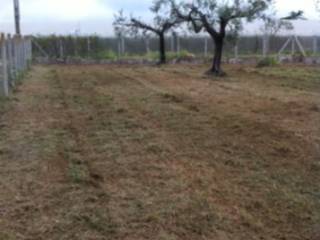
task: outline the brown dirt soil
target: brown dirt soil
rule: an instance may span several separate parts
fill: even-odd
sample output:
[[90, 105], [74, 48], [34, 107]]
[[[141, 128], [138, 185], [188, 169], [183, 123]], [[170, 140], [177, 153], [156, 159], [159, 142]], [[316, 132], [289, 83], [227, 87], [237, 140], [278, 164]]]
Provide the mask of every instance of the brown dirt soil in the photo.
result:
[[206, 66], [177, 65], [161, 67], [115, 66], [35, 66], [10, 100], [0, 102], [0, 240], [26, 239], [30, 240], [113, 239], [197, 240], [202, 239], [233, 240], [267, 239], [286, 240], [318, 240], [320, 235], [320, 71], [316, 68], [291, 66], [257, 70], [249, 67], [227, 66], [228, 77], [220, 79], [211, 79], [203, 75]]

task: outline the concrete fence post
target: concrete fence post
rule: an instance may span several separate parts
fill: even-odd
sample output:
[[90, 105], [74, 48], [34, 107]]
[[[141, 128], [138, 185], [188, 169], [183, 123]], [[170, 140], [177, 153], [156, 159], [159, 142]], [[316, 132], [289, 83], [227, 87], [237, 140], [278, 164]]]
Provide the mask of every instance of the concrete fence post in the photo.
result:
[[29, 69], [31, 64], [32, 58], [31, 59], [30, 49], [30, 45], [31, 41], [30, 37], [27, 37], [25, 40], [25, 44], [26, 58], [26, 62], [27, 66], [26, 64], [27, 69]]
[[146, 53], [149, 54], [150, 52], [150, 38], [148, 37], [145, 38], [145, 43]]
[[14, 69], [13, 52], [13, 41], [10, 34], [8, 34], [7, 37], [7, 48], [8, 70], [8, 75], [9, 83], [10, 87], [14, 87], [15, 86], [14, 79], [15, 81]]
[[90, 37], [87, 37], [87, 57], [90, 58], [91, 52], [91, 41]]
[[19, 38], [19, 59], [18, 57], [19, 63], [19, 70], [22, 74], [23, 70], [23, 55], [22, 46], [23, 48], [22, 44], [22, 40], [20, 35]]
[[9, 90], [8, 75], [7, 56], [6, 39], [4, 34], [2, 32], [0, 39], [1, 57], [1, 68], [0, 87], [0, 95], [3, 96], [8, 96], [9, 94]]
[[175, 52], [175, 33], [172, 33], [172, 35], [170, 39], [171, 41], [171, 52]]
[[22, 71], [25, 71], [26, 67], [26, 58], [25, 54], [26, 56], [25, 51], [25, 41], [24, 37], [21, 37], [21, 56], [22, 60], [21, 58], [22, 64]]
[[24, 50], [25, 64], [25, 70], [29, 69], [28, 68], [28, 51], [27, 40], [28, 40], [26, 36], [24, 39]]
[[31, 64], [33, 59], [32, 50], [32, 39], [30, 36], [29, 41], [29, 54], [30, 66]]
[[296, 52], [295, 47], [295, 42], [296, 41], [292, 40], [291, 45], [291, 53], [293, 57], [295, 54], [295, 50]]
[[269, 52], [269, 36], [266, 34], [264, 34], [263, 37], [263, 57], [266, 58]]
[[126, 50], [125, 45], [125, 39], [122, 35], [121, 40], [121, 49], [122, 55], [125, 55]]
[[21, 66], [21, 45], [20, 36], [18, 35], [16, 35], [16, 64], [17, 74], [18, 78], [19, 78], [22, 71]]
[[236, 43], [234, 47], [234, 57], [237, 62], [239, 58], [239, 52], [238, 43]]
[[20, 38], [17, 34], [16, 37], [16, 61], [17, 71], [18, 77], [20, 76], [21, 68], [21, 51]]
[[205, 59], [208, 55], [208, 39], [206, 36], [204, 39], [204, 53]]
[[28, 66], [28, 62], [27, 51], [27, 39], [28, 38], [24, 37], [23, 42], [23, 46], [24, 62], [24, 70], [27, 70]]
[[318, 41], [317, 36], [314, 36], [313, 39], [313, 54], [316, 55], [317, 55], [318, 51]]
[[62, 39], [60, 37], [59, 42], [59, 55], [60, 59], [63, 59], [64, 57], [64, 51]]
[[24, 60], [23, 45], [23, 39], [20, 35], [19, 38], [19, 53], [20, 51], [19, 55], [20, 65], [20, 70], [22, 74], [24, 70]]
[[15, 50], [16, 52], [15, 45], [15, 41], [14, 36], [12, 36], [10, 41], [11, 43], [11, 59], [12, 57], [11, 67], [13, 82], [14, 82], [17, 77], [16, 70], [16, 68], [15, 53], [16, 55]]
[[120, 36], [117, 40], [118, 46], [118, 58], [122, 57], [121, 56], [121, 39]]
[[10, 33], [6, 36], [2, 32], [0, 35], [0, 96], [8, 96], [11, 89], [15, 87], [16, 81], [20, 76], [23, 72], [29, 68], [32, 60], [32, 43], [31, 38], [27, 37], [22, 37], [18, 35], [11, 37]]

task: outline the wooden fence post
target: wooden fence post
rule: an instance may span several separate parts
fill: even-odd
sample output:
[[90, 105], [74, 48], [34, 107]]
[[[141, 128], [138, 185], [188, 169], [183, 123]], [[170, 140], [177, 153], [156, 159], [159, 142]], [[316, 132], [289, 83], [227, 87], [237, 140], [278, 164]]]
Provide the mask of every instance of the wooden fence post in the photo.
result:
[[0, 88], [0, 95], [4, 96], [8, 96], [9, 94], [8, 74], [7, 59], [7, 54], [6, 56], [7, 51], [6, 46], [6, 39], [4, 34], [2, 33], [0, 38], [1, 56], [1, 69]]

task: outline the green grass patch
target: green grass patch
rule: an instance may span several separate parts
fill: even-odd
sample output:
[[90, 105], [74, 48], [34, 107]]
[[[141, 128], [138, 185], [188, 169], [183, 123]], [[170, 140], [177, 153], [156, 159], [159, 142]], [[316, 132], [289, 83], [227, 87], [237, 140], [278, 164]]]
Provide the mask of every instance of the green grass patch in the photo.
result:
[[69, 164], [69, 175], [71, 179], [74, 183], [82, 183], [86, 182], [89, 178], [89, 172], [87, 168], [84, 164], [80, 163], [74, 162], [71, 161]]
[[287, 87], [296, 89], [300, 90], [319, 91], [320, 87], [320, 71], [319, 69], [303, 67], [292, 68], [284, 67], [275, 67], [271, 68], [262, 68], [258, 69], [258, 73], [271, 78], [277, 78], [272, 80], [277, 80], [277, 85], [280, 85], [282, 87]]
[[259, 61], [257, 64], [257, 68], [269, 67], [273, 67], [278, 65], [278, 61], [275, 58], [271, 57], [268, 57], [264, 58], [260, 60]]

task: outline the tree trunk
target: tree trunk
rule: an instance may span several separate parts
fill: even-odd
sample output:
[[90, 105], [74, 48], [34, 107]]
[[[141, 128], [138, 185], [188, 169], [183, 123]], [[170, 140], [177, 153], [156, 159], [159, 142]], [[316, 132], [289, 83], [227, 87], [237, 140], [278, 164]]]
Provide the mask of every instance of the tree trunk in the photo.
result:
[[213, 39], [215, 45], [215, 49], [213, 61], [212, 67], [208, 72], [208, 73], [213, 74], [217, 76], [223, 76], [226, 74], [222, 71], [221, 66], [222, 55], [223, 51], [224, 39], [223, 37], [217, 37]]
[[164, 33], [160, 33], [159, 36], [159, 49], [160, 59], [159, 64], [165, 64], [166, 62], [166, 58], [165, 43], [165, 38]]

